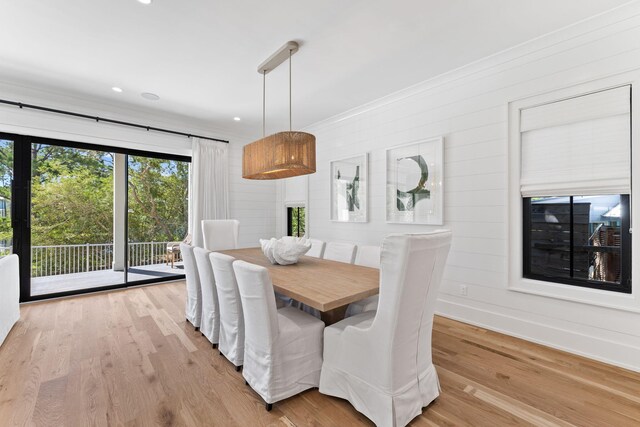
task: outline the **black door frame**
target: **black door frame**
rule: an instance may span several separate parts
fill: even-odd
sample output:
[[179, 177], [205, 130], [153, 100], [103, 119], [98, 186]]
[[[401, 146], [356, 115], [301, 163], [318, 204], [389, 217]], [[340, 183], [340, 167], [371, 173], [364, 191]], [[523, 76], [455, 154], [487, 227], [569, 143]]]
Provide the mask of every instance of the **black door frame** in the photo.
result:
[[[28, 302], [130, 287], [168, 281], [184, 279], [185, 274], [129, 282], [127, 277], [128, 265], [128, 215], [125, 214], [125, 266], [123, 283], [99, 287], [60, 292], [43, 295], [31, 295], [31, 231], [30, 227], [31, 209], [31, 144], [34, 143], [123, 154], [127, 156], [127, 164], [129, 155], [187, 162], [191, 163], [191, 157], [102, 145], [0, 132], [0, 139], [13, 141], [14, 159], [13, 169], [11, 222], [13, 229], [13, 244], [14, 252], [19, 256], [20, 302]], [[125, 202], [128, 207], [128, 190], [125, 194]], [[128, 181], [128, 166], [127, 168], [127, 183]]]

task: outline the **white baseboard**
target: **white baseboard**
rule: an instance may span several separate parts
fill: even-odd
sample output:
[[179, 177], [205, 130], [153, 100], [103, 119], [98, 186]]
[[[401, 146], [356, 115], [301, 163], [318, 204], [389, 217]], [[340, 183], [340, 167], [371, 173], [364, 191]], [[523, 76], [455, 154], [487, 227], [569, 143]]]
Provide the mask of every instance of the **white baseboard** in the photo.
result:
[[640, 348], [608, 340], [595, 336], [582, 334], [494, 312], [440, 299], [438, 303], [437, 315], [518, 338], [599, 361], [605, 363], [634, 371], [640, 372]]

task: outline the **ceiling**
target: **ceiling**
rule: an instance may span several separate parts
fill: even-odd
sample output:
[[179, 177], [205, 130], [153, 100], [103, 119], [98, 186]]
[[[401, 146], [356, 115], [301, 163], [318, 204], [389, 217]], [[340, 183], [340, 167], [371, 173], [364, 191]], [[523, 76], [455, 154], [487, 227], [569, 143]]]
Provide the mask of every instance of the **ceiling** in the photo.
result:
[[[518, 44], [623, 4], [627, 0], [323, 0], [241, 0], [225, 1], [203, 0], [155, 0], [148, 6], [133, 0], [75, 0], [53, 1], [29, 0], [0, 0], [0, 15], [3, 19], [0, 35], [0, 81], [45, 88], [129, 107], [142, 108], [205, 120], [213, 128], [258, 136], [261, 131], [262, 78], [256, 67], [289, 39], [298, 41], [302, 46], [293, 58], [293, 81], [294, 127], [300, 128]], [[267, 133], [288, 127], [287, 64], [267, 75]], [[160, 101], [148, 101], [140, 96], [142, 91], [160, 95]], [[112, 92], [111, 86], [122, 87], [123, 93]]]

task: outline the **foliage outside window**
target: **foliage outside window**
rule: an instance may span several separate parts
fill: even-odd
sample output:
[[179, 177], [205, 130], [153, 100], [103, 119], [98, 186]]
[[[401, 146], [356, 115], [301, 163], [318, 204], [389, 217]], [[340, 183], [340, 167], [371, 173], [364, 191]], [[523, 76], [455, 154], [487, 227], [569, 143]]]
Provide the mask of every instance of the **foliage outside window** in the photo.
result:
[[630, 234], [629, 195], [600, 195], [595, 196], [541, 197], [524, 199], [524, 276], [528, 278], [562, 283], [585, 287], [629, 293], [631, 289], [630, 264]]
[[[32, 245], [66, 245], [90, 243], [113, 243], [113, 171], [114, 153], [41, 144], [32, 144]], [[134, 242], [179, 241], [185, 237], [187, 220], [188, 164], [184, 162], [129, 155], [128, 174], [129, 200], [129, 240]]]
[[9, 248], [12, 244], [12, 237], [13, 233], [11, 225], [11, 185], [13, 178], [13, 141], [0, 140], [0, 257], [9, 254]]
[[290, 236], [301, 237], [305, 235], [305, 207], [287, 207], [287, 230], [288, 228], [287, 235]]

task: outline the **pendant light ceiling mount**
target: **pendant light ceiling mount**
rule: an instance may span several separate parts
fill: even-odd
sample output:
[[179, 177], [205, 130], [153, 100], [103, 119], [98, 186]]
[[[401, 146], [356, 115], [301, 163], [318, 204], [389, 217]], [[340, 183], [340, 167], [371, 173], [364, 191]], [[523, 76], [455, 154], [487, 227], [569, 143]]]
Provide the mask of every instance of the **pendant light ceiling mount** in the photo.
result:
[[272, 71], [298, 51], [299, 47], [298, 43], [294, 41], [289, 41], [262, 63], [259, 66], [257, 70], [259, 74], [267, 74]]
[[[298, 51], [299, 45], [294, 41], [289, 41], [260, 65], [257, 70], [263, 77], [263, 137], [243, 147], [243, 178], [263, 180], [277, 179], [315, 173], [316, 169], [315, 152], [315, 136], [308, 133], [295, 131], [292, 130], [291, 66], [291, 56]], [[289, 61], [289, 131], [279, 132], [265, 137], [265, 113], [266, 75], [288, 59]]]

